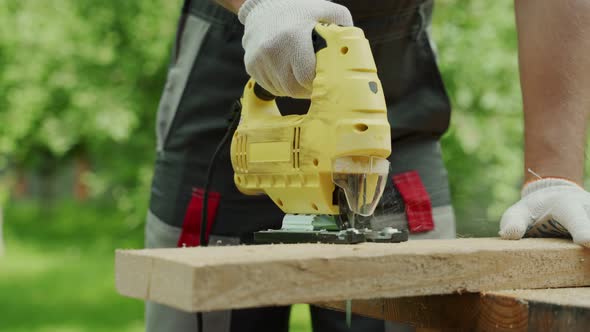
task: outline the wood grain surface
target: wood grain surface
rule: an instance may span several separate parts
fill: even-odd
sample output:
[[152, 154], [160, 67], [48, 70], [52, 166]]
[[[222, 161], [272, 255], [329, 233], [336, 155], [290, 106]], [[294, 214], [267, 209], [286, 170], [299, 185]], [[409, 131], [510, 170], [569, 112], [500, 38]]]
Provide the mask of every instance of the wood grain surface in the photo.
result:
[[204, 311], [297, 303], [312, 303], [353, 299], [393, 298], [509, 289], [584, 286], [590, 285], [590, 252], [566, 240], [550, 239], [528, 239], [517, 241], [508, 241], [492, 238], [449, 240], [418, 240], [395, 244], [366, 243], [355, 245], [308, 244], [131, 250], [118, 250], [116, 254], [116, 283], [118, 291], [124, 295], [165, 304], [188, 311]]

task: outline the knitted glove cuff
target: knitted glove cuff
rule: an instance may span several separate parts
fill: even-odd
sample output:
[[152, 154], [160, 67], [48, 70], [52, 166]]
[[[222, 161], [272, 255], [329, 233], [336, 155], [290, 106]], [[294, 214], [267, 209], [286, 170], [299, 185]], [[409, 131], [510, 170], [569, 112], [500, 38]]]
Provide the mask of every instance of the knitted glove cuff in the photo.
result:
[[283, 5], [288, 4], [289, 0], [246, 0], [239, 9], [238, 14], [238, 18], [241, 23], [245, 25], [247, 18], [252, 11], [256, 8], [262, 9], [266, 7], [270, 7], [271, 6], [276, 8]]
[[537, 180], [533, 181], [525, 185], [521, 192], [521, 197], [524, 197], [536, 191], [547, 188], [561, 186], [575, 187], [584, 190], [579, 185], [572, 181], [566, 179], [560, 178], [544, 178]]
[[[238, 18], [241, 23], [245, 26], [247, 18], [250, 14], [255, 8], [260, 9], [269, 8], [278, 9], [285, 6], [294, 6], [292, 4], [298, 0], [246, 0], [239, 9], [238, 14]], [[320, 3], [331, 2], [330, 0], [316, 0]]]

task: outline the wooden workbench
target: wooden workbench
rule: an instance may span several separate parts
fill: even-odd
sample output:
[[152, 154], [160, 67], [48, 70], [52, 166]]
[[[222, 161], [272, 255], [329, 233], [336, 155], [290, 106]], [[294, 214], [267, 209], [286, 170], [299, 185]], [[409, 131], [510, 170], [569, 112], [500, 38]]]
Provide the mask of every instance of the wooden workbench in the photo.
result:
[[[402, 298], [363, 300], [352, 301], [352, 311], [361, 315], [387, 320], [408, 323], [417, 327], [442, 329], [446, 328], [485, 331], [590, 331], [590, 288], [581, 288], [568, 288], [498, 291], [444, 295], [421, 296]], [[318, 304], [321, 306], [337, 310], [344, 311], [346, 307], [343, 300]]]
[[[335, 308], [342, 308], [342, 300], [353, 299], [353, 312], [386, 319], [410, 322], [416, 326], [482, 328], [498, 325], [526, 328], [541, 314], [540, 308], [574, 308], [555, 313], [556, 322], [567, 321], [566, 316], [578, 321], [585, 319], [589, 301], [588, 289], [535, 291], [493, 292], [507, 289], [590, 286], [590, 251], [565, 240], [549, 239], [528, 239], [517, 241], [506, 241], [493, 238], [482, 239], [422, 240], [396, 244], [382, 244], [368, 243], [353, 245], [310, 244], [130, 250], [118, 250], [116, 256], [116, 283], [118, 291], [123, 295], [162, 303], [187, 311], [205, 311], [298, 303], [318, 303]], [[578, 291], [587, 295], [576, 297]], [[562, 304], [558, 298], [569, 299]]]

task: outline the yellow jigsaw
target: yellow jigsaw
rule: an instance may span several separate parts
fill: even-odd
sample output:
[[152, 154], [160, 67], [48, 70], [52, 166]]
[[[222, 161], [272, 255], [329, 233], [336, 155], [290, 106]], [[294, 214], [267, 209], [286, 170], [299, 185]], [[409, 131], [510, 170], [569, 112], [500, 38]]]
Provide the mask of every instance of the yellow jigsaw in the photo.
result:
[[[246, 85], [241, 100], [242, 107], [240, 121], [231, 141], [231, 159], [236, 187], [243, 193], [249, 195], [266, 194], [286, 213], [281, 230], [268, 230], [255, 233], [255, 241], [261, 243], [325, 242], [334, 243], [355, 243], [369, 240], [395, 242], [404, 241], [408, 235], [389, 227], [378, 231], [354, 228], [354, 214], [371, 216], [385, 188], [389, 167], [388, 157], [391, 152], [391, 140], [385, 100], [370, 46], [361, 29], [327, 24], [318, 24], [311, 35], [317, 60], [310, 107], [307, 114], [282, 116], [273, 96], [251, 79]], [[349, 209], [348, 222], [343, 222], [340, 216], [347, 213]], [[346, 204], [341, 203], [344, 196]]]

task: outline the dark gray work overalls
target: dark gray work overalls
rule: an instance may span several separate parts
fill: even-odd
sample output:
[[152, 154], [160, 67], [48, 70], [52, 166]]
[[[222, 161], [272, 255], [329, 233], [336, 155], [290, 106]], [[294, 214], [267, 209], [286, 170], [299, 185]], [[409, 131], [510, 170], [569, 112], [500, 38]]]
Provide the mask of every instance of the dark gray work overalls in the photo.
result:
[[[151, 248], [198, 245], [202, 194], [207, 168], [213, 153], [226, 131], [231, 106], [241, 94], [248, 77], [244, 68], [241, 41], [243, 29], [236, 16], [208, 0], [186, 1], [179, 24], [167, 80], [159, 106], [157, 124], [157, 155], [146, 227], [146, 246]], [[439, 139], [449, 126], [450, 106], [437, 66], [428, 34], [433, 1], [336, 0], [350, 9], [356, 26], [362, 27], [370, 42], [386, 97], [392, 138], [391, 177], [410, 171], [419, 175], [431, 202], [435, 230], [411, 235], [411, 239], [455, 237], [455, 228], [445, 167], [442, 162]], [[228, 144], [221, 154], [211, 184], [211, 192], [208, 211], [211, 224], [211, 236], [224, 241], [248, 243], [254, 231], [271, 228], [280, 228], [283, 214], [267, 196], [244, 196], [234, 186]], [[287, 331], [289, 311], [288, 306], [209, 313], [204, 314], [204, 331], [278, 331]], [[149, 302], [146, 307], [146, 330], [151, 331], [196, 331], [196, 315]], [[348, 331], [343, 314], [312, 307], [312, 318], [315, 331]], [[392, 324], [361, 317], [354, 317], [351, 331], [391, 331]], [[308, 103], [285, 98], [279, 104], [282, 114], [305, 113]], [[381, 213], [392, 213], [391, 218], [403, 219], [403, 214], [381, 209]], [[393, 183], [389, 180], [384, 197], [395, 192]]]

